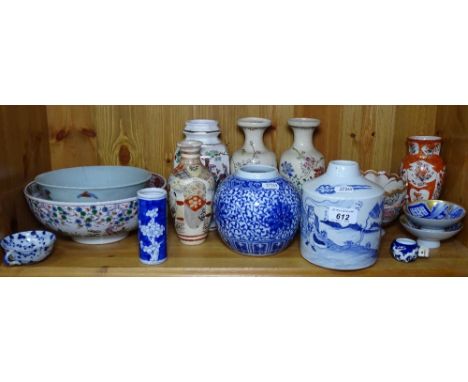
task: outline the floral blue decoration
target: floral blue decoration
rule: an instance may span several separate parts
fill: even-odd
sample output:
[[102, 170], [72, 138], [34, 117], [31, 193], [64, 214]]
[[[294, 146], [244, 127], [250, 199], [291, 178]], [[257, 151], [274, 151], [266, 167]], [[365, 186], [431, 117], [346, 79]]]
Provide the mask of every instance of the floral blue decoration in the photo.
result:
[[139, 199], [139, 211], [138, 215], [139, 223], [139, 233], [138, 235], [140, 247], [140, 261], [146, 264], [159, 264], [166, 260], [167, 256], [167, 237], [166, 206], [166, 198], [159, 200], [147, 200]]
[[225, 243], [239, 253], [256, 256], [262, 256], [275, 254], [286, 248], [290, 243], [298, 229], [300, 217], [300, 197], [293, 185], [282, 177], [277, 177], [272, 180], [264, 181], [259, 181], [242, 179], [235, 176], [230, 176], [219, 186], [214, 199], [214, 210], [219, 234]]

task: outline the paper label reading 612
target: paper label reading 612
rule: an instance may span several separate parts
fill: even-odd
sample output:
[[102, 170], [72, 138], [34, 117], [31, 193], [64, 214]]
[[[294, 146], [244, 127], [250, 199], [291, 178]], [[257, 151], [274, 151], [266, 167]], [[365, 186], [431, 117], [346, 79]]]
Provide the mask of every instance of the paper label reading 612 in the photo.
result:
[[328, 213], [328, 220], [334, 222], [340, 223], [341, 225], [356, 224], [357, 220], [358, 211], [356, 209], [350, 208], [330, 207]]

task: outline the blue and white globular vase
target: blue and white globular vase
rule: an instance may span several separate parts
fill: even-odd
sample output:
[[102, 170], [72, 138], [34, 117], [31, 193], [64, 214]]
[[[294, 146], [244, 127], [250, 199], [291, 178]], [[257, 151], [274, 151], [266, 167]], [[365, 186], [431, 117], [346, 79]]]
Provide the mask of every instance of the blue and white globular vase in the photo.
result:
[[376, 262], [380, 243], [383, 208], [384, 189], [376, 184], [366, 179], [361, 175], [358, 163], [353, 161], [336, 160], [330, 162], [325, 174], [304, 184], [302, 200], [301, 243], [301, 253], [305, 259], [316, 265], [327, 268], [341, 270], [354, 270], [369, 267]]
[[243, 167], [220, 184], [215, 195], [214, 208], [218, 231], [223, 241], [234, 250], [244, 255], [263, 256], [276, 254], [286, 248], [290, 243], [298, 230], [300, 219], [300, 195], [292, 184], [279, 175], [278, 170], [272, 166], [260, 165], [248, 165]]
[[145, 188], [137, 192], [138, 202], [138, 220], [139, 228], [138, 232], [139, 248], [139, 257], [141, 262], [147, 265], [155, 265], [163, 263], [167, 258], [167, 194], [166, 190], [158, 188]]

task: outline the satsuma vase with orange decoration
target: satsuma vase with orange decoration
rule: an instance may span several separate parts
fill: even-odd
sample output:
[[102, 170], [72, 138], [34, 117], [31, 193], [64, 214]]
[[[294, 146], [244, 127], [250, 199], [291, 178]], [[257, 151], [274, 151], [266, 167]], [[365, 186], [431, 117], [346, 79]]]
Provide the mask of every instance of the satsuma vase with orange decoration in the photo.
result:
[[408, 149], [408, 153], [402, 162], [400, 171], [403, 180], [407, 182], [407, 192], [409, 201], [434, 199], [438, 199], [441, 193], [445, 175], [446, 167], [444, 162], [440, 155], [442, 141], [441, 137], [433, 136], [412, 136], [407, 139]]
[[201, 163], [200, 154], [202, 143], [195, 140], [186, 140], [177, 144], [181, 154], [181, 159], [179, 165], [175, 167], [168, 180], [170, 209], [174, 220], [176, 233], [183, 244], [191, 245], [195, 245], [203, 243], [207, 236], [212, 216], [212, 206], [215, 188], [215, 179], [211, 172]]

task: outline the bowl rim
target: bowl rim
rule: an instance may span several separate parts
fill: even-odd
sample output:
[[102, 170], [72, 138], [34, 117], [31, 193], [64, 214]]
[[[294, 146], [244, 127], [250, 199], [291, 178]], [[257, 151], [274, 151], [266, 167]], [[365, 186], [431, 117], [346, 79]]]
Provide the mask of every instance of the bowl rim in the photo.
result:
[[[448, 231], [445, 229], [450, 228], [450, 226], [439, 229], [431, 227], [415, 227], [410, 225], [410, 224], [414, 224], [407, 216], [403, 214], [399, 218], [400, 223], [406, 228], [407, 226], [414, 230], [424, 232], [443, 232], [447, 233], [452, 232], [459, 232], [464, 227], [463, 223], [459, 222], [453, 224], [453, 225], [457, 225], [460, 227], [455, 230]], [[405, 222], [401, 221], [403, 220], [407, 220]]]
[[377, 177], [380, 175], [385, 175], [388, 179], [389, 183], [393, 181], [402, 182], [402, 186], [399, 187], [392, 191], [386, 191], [383, 185], [384, 191], [386, 196], [392, 196], [398, 193], [402, 193], [407, 191], [407, 184], [399, 174], [393, 172], [389, 172], [384, 170], [377, 170], [369, 169], [365, 171], [361, 170], [361, 175], [368, 180], [373, 181], [366, 177], [367, 174], [371, 174]]
[[[137, 167], [131, 166], [120, 166], [104, 165], [102, 166], [98, 165], [93, 166], [80, 166], [64, 168], [48, 171], [40, 174], [35, 177], [34, 181], [38, 184], [44, 187], [60, 189], [67, 190], [110, 190], [128, 187], [134, 186], [150, 180], [152, 176], [151, 172], [145, 169]], [[56, 172], [67, 170], [85, 168], [101, 168], [103, 167], [121, 168], [132, 169], [137, 169], [146, 172], [146, 175], [145, 179], [140, 181], [131, 183], [113, 186], [89, 187], [82, 187], [78, 186], [76, 187], [56, 185], [47, 183], [41, 182], [37, 179], [41, 176], [49, 174]]]
[[[404, 214], [411, 217], [412, 218], [423, 219], [427, 221], [454, 221], [463, 219], [466, 213], [466, 209], [462, 206], [456, 203], [439, 199], [429, 199], [425, 200], [415, 200], [411, 202], [407, 203], [403, 206], [403, 210]], [[408, 205], [409, 206], [416, 203], [427, 202], [432, 202], [430, 201], [437, 202], [442, 202], [451, 205], [453, 205], [463, 210], [463, 212], [461, 216], [454, 218], [435, 219], [426, 217], [416, 216], [412, 215], [408, 209]]]
[[38, 184], [36, 181], [30, 181], [24, 188], [23, 192], [26, 198], [26, 199], [30, 199], [41, 203], [45, 203], [53, 205], [64, 206], [79, 206], [77, 207], [86, 206], [101, 206], [119, 204], [125, 203], [137, 200], [137, 196], [132, 197], [124, 199], [113, 200], [109, 201], [93, 202], [69, 202], [50, 200], [41, 198], [33, 195], [28, 192], [28, 188], [35, 183]]

